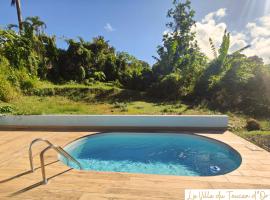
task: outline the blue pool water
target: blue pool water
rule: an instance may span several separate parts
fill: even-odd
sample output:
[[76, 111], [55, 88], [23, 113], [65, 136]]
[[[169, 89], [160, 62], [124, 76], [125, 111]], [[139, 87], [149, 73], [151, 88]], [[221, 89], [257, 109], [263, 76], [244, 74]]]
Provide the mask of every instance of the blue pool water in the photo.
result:
[[[212, 176], [225, 174], [238, 168], [241, 163], [241, 156], [232, 148], [220, 142], [203, 137], [189, 134], [161, 133], [121, 133], [115, 132], [113, 133], [106, 133], [85, 137], [75, 141], [65, 147], [65, 150], [80, 162], [84, 170], [106, 171], [119, 172], [125, 172], [151, 174], [175, 175], [188, 176]], [[75, 163], [69, 162], [64, 158], [60, 156], [60, 160], [70, 167], [78, 169]]]

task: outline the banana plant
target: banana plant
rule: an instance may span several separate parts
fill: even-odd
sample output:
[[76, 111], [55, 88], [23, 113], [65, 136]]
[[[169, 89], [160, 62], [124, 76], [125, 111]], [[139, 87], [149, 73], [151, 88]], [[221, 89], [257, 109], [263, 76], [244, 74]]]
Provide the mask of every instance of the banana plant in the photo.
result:
[[229, 54], [230, 42], [230, 33], [229, 33], [225, 30], [223, 38], [222, 43], [218, 51], [218, 55], [212, 39], [210, 38], [209, 40], [211, 48], [214, 54], [215, 59], [212, 63], [209, 68], [212, 73], [213, 74], [209, 74], [208, 81], [210, 88], [218, 82], [230, 68], [231, 66], [231, 62], [235, 57], [239, 55], [245, 50], [251, 47], [251, 45], [248, 45], [234, 52], [230, 53]]
[[212, 39], [213, 38], [209, 38], [209, 40], [210, 46], [214, 56], [214, 58], [218, 60], [222, 63], [224, 63], [228, 57], [230, 57], [241, 53], [245, 50], [251, 47], [251, 45], [248, 45], [236, 51], [229, 54], [230, 42], [230, 33], [227, 32], [227, 30], [225, 30], [223, 38], [222, 43], [218, 51], [218, 54], [216, 48]]
[[200, 78], [197, 85], [198, 85], [196, 89], [195, 88], [196, 93], [201, 96], [216, 85], [226, 73], [230, 68], [232, 63], [233, 59], [242, 54], [239, 54], [251, 46], [249, 45], [248, 45], [232, 53], [229, 53], [230, 43], [230, 33], [229, 33], [225, 30], [220, 48], [217, 50], [211, 37], [209, 40], [210, 46], [214, 56], [214, 60], [211, 61], [208, 67], [204, 72]]

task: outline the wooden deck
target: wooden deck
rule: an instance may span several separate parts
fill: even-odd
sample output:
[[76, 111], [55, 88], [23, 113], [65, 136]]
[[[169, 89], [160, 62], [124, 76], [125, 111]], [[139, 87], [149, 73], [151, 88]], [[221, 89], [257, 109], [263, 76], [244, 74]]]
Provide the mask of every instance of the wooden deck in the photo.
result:
[[175, 200], [184, 199], [184, 189], [227, 189], [231, 188], [240, 189], [270, 189], [270, 153], [265, 151], [229, 132], [222, 134], [201, 134], [225, 142], [237, 150], [241, 154], [243, 161], [241, 166], [232, 173], [220, 176], [210, 177], [191, 177], [169, 176], [136, 174], [103, 172], [90, 172], [74, 170], [67, 167], [57, 160], [56, 153], [52, 151], [47, 153], [46, 160], [47, 166], [46, 171], [49, 178], [49, 182], [46, 186], [41, 184], [41, 174], [39, 160], [39, 152], [45, 147], [41, 145], [34, 146], [35, 166], [38, 169], [33, 173], [29, 173], [28, 148], [29, 144], [33, 139], [41, 137], [48, 139], [52, 142], [59, 145], [64, 146], [73, 140], [85, 135], [89, 135], [89, 132], [46, 132], [34, 131], [30, 132], [22, 131], [0, 131], [0, 199], [22, 199], [26, 200], [43, 199], [50, 199], [105, 200], [103, 199], [124, 200], [130, 199], [139, 200], [157, 200], [164, 199], [168, 200], [175, 199]]

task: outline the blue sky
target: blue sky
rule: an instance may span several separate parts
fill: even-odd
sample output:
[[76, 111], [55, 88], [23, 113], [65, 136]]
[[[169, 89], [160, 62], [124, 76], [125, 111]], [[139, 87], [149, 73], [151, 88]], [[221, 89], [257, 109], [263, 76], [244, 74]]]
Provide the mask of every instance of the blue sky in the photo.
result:
[[[87, 40], [91, 40], [92, 37], [102, 35], [119, 51], [125, 51], [141, 59], [153, 63], [152, 55], [156, 55], [156, 48], [161, 42], [163, 33], [166, 29], [165, 25], [168, 20], [166, 17], [167, 10], [172, 6], [172, 0], [93, 0], [89, 1], [85, 0], [48, 0], [44, 1], [30, 0], [22, 0], [22, 9], [23, 17], [30, 16], [39, 16], [47, 25], [47, 33], [56, 35], [60, 38], [63, 36], [70, 38], [74, 38], [80, 36]], [[192, 0], [192, 5], [196, 12], [196, 19], [199, 24], [199, 39], [204, 40], [208, 39], [212, 34], [207, 31], [211, 25], [211, 30], [219, 32], [214, 38], [218, 46], [220, 39], [220, 35], [221, 29], [226, 27], [232, 32], [237, 44], [233, 44], [235, 49], [258, 39], [256, 35], [251, 36], [251, 28], [247, 29], [247, 24], [255, 22], [257, 28], [261, 28], [259, 19], [269, 14], [270, 6], [269, 0]], [[15, 8], [10, 6], [9, 1], [0, 1], [0, 26], [12, 23], [17, 23], [16, 12]], [[208, 52], [206, 41], [202, 41], [202, 51]], [[58, 42], [59, 46], [64, 47], [64, 42], [60, 40]], [[204, 17], [210, 13], [214, 13], [204, 21]], [[263, 57], [269, 52], [262, 52]], [[238, 34], [245, 34], [245, 39], [244, 37]], [[267, 41], [270, 40], [267, 33]], [[206, 37], [205, 33], [210, 35]], [[252, 55], [252, 51], [248, 54]], [[221, 12], [217, 13], [218, 9]], [[257, 51], [254, 48], [253, 52]]]

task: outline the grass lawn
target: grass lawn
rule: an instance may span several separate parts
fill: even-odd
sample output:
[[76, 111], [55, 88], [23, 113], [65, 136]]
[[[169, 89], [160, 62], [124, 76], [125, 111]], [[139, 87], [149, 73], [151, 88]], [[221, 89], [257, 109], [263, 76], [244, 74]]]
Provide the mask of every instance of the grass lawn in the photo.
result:
[[244, 131], [239, 131], [241, 132], [236, 132], [236, 134], [246, 139], [251, 142], [256, 144], [269, 151], [270, 151], [270, 131], [250, 131], [252, 132]]
[[38, 114], [105, 114], [121, 114], [125, 115], [132, 114], [136, 115], [145, 114], [151, 114], [149, 115], [159, 114], [163, 115], [168, 114], [174, 115], [175, 114], [185, 114], [189, 115], [194, 114], [220, 114], [206, 109], [196, 108], [191, 108], [187, 105], [180, 103], [170, 102], [172, 103], [157, 103], [141, 101], [119, 102], [95, 102], [75, 101], [63, 96], [48, 96], [44, 97], [34, 96], [22, 96], [8, 103], [0, 102], [0, 108], [10, 107], [10, 110], [6, 111], [6, 114], [25, 115]]
[[[137, 93], [131, 92], [123, 93], [124, 90], [107, 85], [96, 85], [96, 87], [80, 85], [69, 85], [53, 86], [55, 85], [45, 83], [38, 88], [42, 91], [43, 87], [47, 91], [52, 89], [57, 91], [57, 94], [44, 95], [43, 91], [41, 96], [26, 96], [22, 95], [8, 103], [0, 102], [0, 113], [5, 114], [24, 115], [61, 114], [88, 114], [92, 115], [97, 114], [106, 114], [139, 115], [147, 114], [152, 115], [201, 115], [222, 114], [222, 113], [209, 110], [210, 109], [199, 107], [192, 107], [179, 101], [173, 102], [159, 103], [142, 99], [141, 96], [137, 98]], [[270, 124], [268, 120], [259, 120], [263, 131], [249, 132], [245, 130], [246, 120], [249, 117], [228, 113], [223, 113], [229, 115], [229, 130], [246, 139], [270, 151]]]

